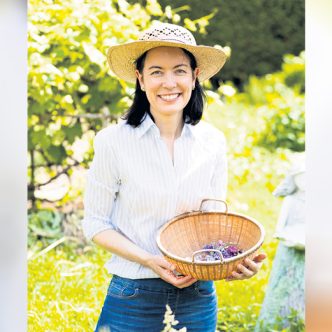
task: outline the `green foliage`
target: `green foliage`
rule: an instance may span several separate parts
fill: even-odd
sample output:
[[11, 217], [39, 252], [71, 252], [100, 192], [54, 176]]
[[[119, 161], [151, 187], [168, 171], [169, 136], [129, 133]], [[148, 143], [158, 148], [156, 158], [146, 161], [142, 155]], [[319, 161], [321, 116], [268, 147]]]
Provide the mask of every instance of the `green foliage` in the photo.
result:
[[62, 237], [63, 236], [62, 223], [62, 214], [58, 212], [49, 209], [47, 210], [46, 209], [35, 212], [29, 213], [28, 218], [28, 247], [35, 245], [38, 241], [42, 241], [43, 245], [49, 244]]
[[[112, 122], [117, 121], [118, 117], [126, 111], [131, 103], [133, 86], [116, 77], [109, 71], [106, 60], [106, 54], [109, 46], [134, 40], [140, 31], [148, 27], [154, 20], [176, 22], [180, 20], [179, 12], [183, 11], [186, 7], [172, 11], [169, 6], [164, 12], [156, 0], [148, 0], [145, 7], [137, 3], [130, 4], [124, 0], [115, 2], [104, 0], [89, 2], [77, 0], [32, 0], [29, 4], [28, 43], [28, 103], [29, 197], [34, 208], [40, 208], [39, 201], [48, 201], [44, 197], [38, 196], [38, 191], [64, 174], [69, 180], [72, 169], [78, 165], [87, 167], [92, 157], [92, 142], [95, 132]], [[75, 156], [75, 144], [81, 144], [83, 140], [89, 143], [79, 157]], [[209, 17], [199, 20], [202, 29], [207, 26]], [[65, 203], [69, 197], [64, 197], [57, 205]]]
[[[224, 96], [225, 101], [223, 105], [212, 103], [208, 108], [204, 114], [204, 119], [223, 131], [226, 137], [228, 148], [229, 179], [228, 184], [228, 199], [236, 210], [240, 210], [245, 213], [249, 211], [260, 220], [268, 215], [272, 220], [276, 217], [270, 212], [277, 207], [266, 204], [264, 200], [267, 195], [270, 195], [283, 178], [289, 167], [289, 160], [291, 156], [291, 151], [284, 149], [276, 149], [271, 151], [256, 145], [258, 133], [256, 131], [258, 127], [264, 128], [264, 119], [257, 117], [257, 112], [255, 107], [244, 100], [244, 94], [233, 94], [229, 96]], [[243, 191], [238, 188], [247, 188], [246, 193], [253, 188], [258, 195], [243, 195]], [[271, 204], [279, 204], [276, 200]]]
[[[164, 21], [180, 22], [183, 10], [189, 10], [188, 5], [173, 9], [169, 6], [163, 11], [156, 1], [150, 0], [147, 5], [129, 4], [125, 0], [114, 2], [99, 0], [89, 3], [77, 0], [47, 1], [31, 0], [29, 10], [29, 113], [30, 190], [34, 196], [38, 189], [65, 174], [72, 182], [73, 168], [80, 164], [85, 169], [92, 158], [92, 142], [95, 132], [117, 118], [128, 107], [133, 90], [131, 86], [113, 76], [107, 68], [105, 54], [108, 47], [112, 44], [133, 39], [138, 31], [148, 26], [154, 17]], [[228, 199], [231, 209], [254, 217], [263, 223], [267, 232], [266, 240], [263, 249], [268, 255], [268, 260], [260, 273], [251, 280], [226, 283], [222, 281], [216, 283], [219, 297], [218, 327], [220, 331], [251, 331], [258, 316], [276, 247], [276, 241], [272, 241], [272, 236], [282, 200], [273, 197], [271, 193], [284, 176], [289, 166], [292, 150], [302, 149], [303, 125], [304, 62], [302, 53], [299, 57], [285, 56], [282, 71], [259, 78], [252, 76], [243, 93], [238, 93], [233, 83], [224, 84], [215, 92], [211, 91], [212, 84], [206, 81], [208, 108], [203, 117], [224, 132], [228, 141], [229, 173], [229, 188]], [[94, 329], [110, 278], [103, 266], [110, 254], [103, 250], [86, 244], [79, 236], [67, 237], [63, 213], [43, 208], [29, 214], [28, 305], [28, 331], [89, 331]], [[204, 18], [186, 18], [185, 24], [198, 34], [209, 30], [208, 21], [217, 18], [212, 6]], [[62, 198], [59, 204], [69, 203], [76, 194], [81, 205], [81, 191], [75, 187]], [[294, 331], [302, 324], [294, 313], [287, 318]], [[81, 218], [82, 209], [75, 206], [75, 214], [69, 224], [74, 225]], [[264, 136], [268, 131], [277, 137], [274, 145]], [[299, 112], [297, 120], [285, 122], [292, 112]], [[268, 127], [274, 121], [280, 125], [274, 129]], [[289, 140], [283, 140], [291, 132], [296, 134]], [[253, 1], [253, 8], [257, 8], [258, 1]], [[300, 131], [293, 130], [297, 124]]]
[[256, 138], [257, 144], [261, 145], [269, 150], [273, 150], [280, 147], [289, 149], [298, 152], [304, 151], [305, 147], [305, 118], [304, 114], [305, 110], [304, 105], [304, 74], [305, 70], [304, 55], [303, 51], [299, 56], [289, 55], [285, 55], [282, 71], [266, 75], [261, 78], [251, 77], [244, 89], [246, 94], [247, 101], [257, 108], [257, 116], [264, 121], [264, 126], [256, 131], [257, 136]]
[[[191, 0], [188, 4], [191, 9], [181, 15], [185, 21], [190, 16], [192, 21], [202, 16], [213, 14], [209, 25], [199, 30], [207, 33], [197, 36], [198, 44], [230, 46], [232, 54], [230, 59], [220, 73], [214, 77], [212, 81], [233, 81], [237, 86], [245, 83], [250, 75], [260, 76], [278, 70], [281, 64], [283, 55], [287, 53], [297, 54], [304, 49], [304, 0], [254, 0], [250, 1], [244, 0], [223, 0], [219, 1], [211, 0]], [[175, 8], [183, 4], [182, 0], [173, 0], [171, 5]], [[170, 1], [160, 0], [161, 6], [168, 6]]]
[[[237, 140], [237, 142], [234, 146], [236, 153], [234, 158], [252, 156], [250, 164], [256, 160], [255, 156], [254, 147], [258, 145], [263, 147], [272, 153], [281, 148], [297, 152], [302, 152], [305, 148], [305, 119], [304, 96], [304, 79], [305, 67], [304, 52], [301, 52], [299, 56], [289, 55], [285, 55], [281, 70], [277, 72], [268, 74], [262, 77], [251, 76], [248, 82], [244, 87], [244, 92], [238, 93], [232, 82], [227, 82], [218, 89], [223, 100], [222, 111], [224, 115], [222, 130], [229, 135], [229, 141]], [[217, 113], [220, 108], [212, 105], [208, 111]], [[237, 144], [240, 139], [244, 140], [244, 146]], [[235, 117], [229, 117], [226, 115], [236, 113]], [[285, 160], [285, 155], [280, 157]]]
[[290, 313], [287, 317], [283, 317], [279, 316], [276, 319], [276, 323], [272, 325], [268, 325], [266, 324], [262, 321], [259, 322], [259, 331], [266, 332], [304, 332], [305, 330], [305, 324], [304, 320], [296, 309], [291, 308]]
[[115, 118], [127, 108], [126, 98], [130, 98], [130, 87], [123, 82], [108, 73], [105, 54], [111, 44], [131, 40], [139, 29], [150, 24], [150, 16], [144, 8], [127, 4], [124, 0], [118, 3], [119, 10], [112, 2], [101, 0], [92, 3], [64, 0], [60, 2], [48, 0], [39, 1], [35, 0], [29, 2], [28, 49], [28, 58], [29, 70], [28, 79], [29, 121], [28, 143], [30, 154], [30, 198], [35, 200], [35, 191], [45, 185], [35, 177], [36, 169], [41, 168], [51, 181], [55, 179], [61, 174], [67, 174], [71, 168], [79, 164], [87, 166], [92, 154], [87, 150], [78, 161], [73, 156], [73, 146], [89, 129], [96, 130]]

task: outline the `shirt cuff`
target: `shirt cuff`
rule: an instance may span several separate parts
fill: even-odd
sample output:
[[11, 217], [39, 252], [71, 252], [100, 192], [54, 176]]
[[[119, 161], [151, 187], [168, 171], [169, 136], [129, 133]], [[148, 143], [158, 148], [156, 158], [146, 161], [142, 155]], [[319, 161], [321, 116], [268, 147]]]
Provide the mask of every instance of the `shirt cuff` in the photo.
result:
[[99, 233], [106, 230], [114, 230], [115, 228], [112, 224], [104, 222], [100, 220], [89, 218], [91, 219], [83, 219], [82, 221], [82, 225], [83, 233], [87, 240], [92, 241], [93, 237]]

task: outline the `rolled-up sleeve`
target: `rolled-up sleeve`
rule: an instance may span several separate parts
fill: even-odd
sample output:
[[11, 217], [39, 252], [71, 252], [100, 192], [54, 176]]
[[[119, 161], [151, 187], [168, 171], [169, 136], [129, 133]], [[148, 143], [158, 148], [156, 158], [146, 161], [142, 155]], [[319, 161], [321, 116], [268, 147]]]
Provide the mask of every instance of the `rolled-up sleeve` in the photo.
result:
[[105, 135], [105, 131], [101, 131], [96, 136], [94, 142], [94, 157], [90, 169], [88, 170], [86, 187], [84, 197], [84, 217], [82, 221], [82, 226], [84, 234], [88, 240], [91, 240], [96, 234], [109, 229], [115, 229], [114, 223], [112, 220], [112, 212], [117, 194], [119, 189], [119, 176], [117, 160], [109, 141], [109, 137]]

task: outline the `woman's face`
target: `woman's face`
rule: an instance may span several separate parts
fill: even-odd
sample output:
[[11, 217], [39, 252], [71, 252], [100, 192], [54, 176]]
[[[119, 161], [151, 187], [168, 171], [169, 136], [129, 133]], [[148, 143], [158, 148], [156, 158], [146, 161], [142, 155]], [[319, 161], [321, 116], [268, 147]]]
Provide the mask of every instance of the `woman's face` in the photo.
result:
[[195, 86], [195, 81], [198, 74], [198, 69], [192, 70], [188, 56], [180, 48], [168, 47], [157, 47], [147, 52], [142, 73], [136, 70], [136, 74], [140, 83], [141, 88], [144, 88], [148, 100], [150, 104], [150, 111], [154, 116], [158, 115], [171, 116], [180, 113], [182, 114], [184, 108], [190, 100], [192, 91]]

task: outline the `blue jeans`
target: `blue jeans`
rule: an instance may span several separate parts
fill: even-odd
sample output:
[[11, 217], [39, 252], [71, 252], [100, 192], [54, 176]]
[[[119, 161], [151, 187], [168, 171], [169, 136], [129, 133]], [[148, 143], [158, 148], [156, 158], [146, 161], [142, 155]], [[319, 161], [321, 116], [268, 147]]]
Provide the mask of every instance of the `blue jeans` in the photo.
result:
[[104, 303], [97, 325], [95, 332], [159, 332], [163, 330], [165, 326], [163, 322], [167, 304], [168, 304], [179, 323], [173, 327], [177, 330], [185, 326], [188, 332], [215, 332], [217, 321], [217, 303], [215, 287], [213, 281], [199, 281], [188, 287], [180, 289], [158, 278], [154, 279], [130, 279], [124, 278], [114, 275], [110, 283]]

